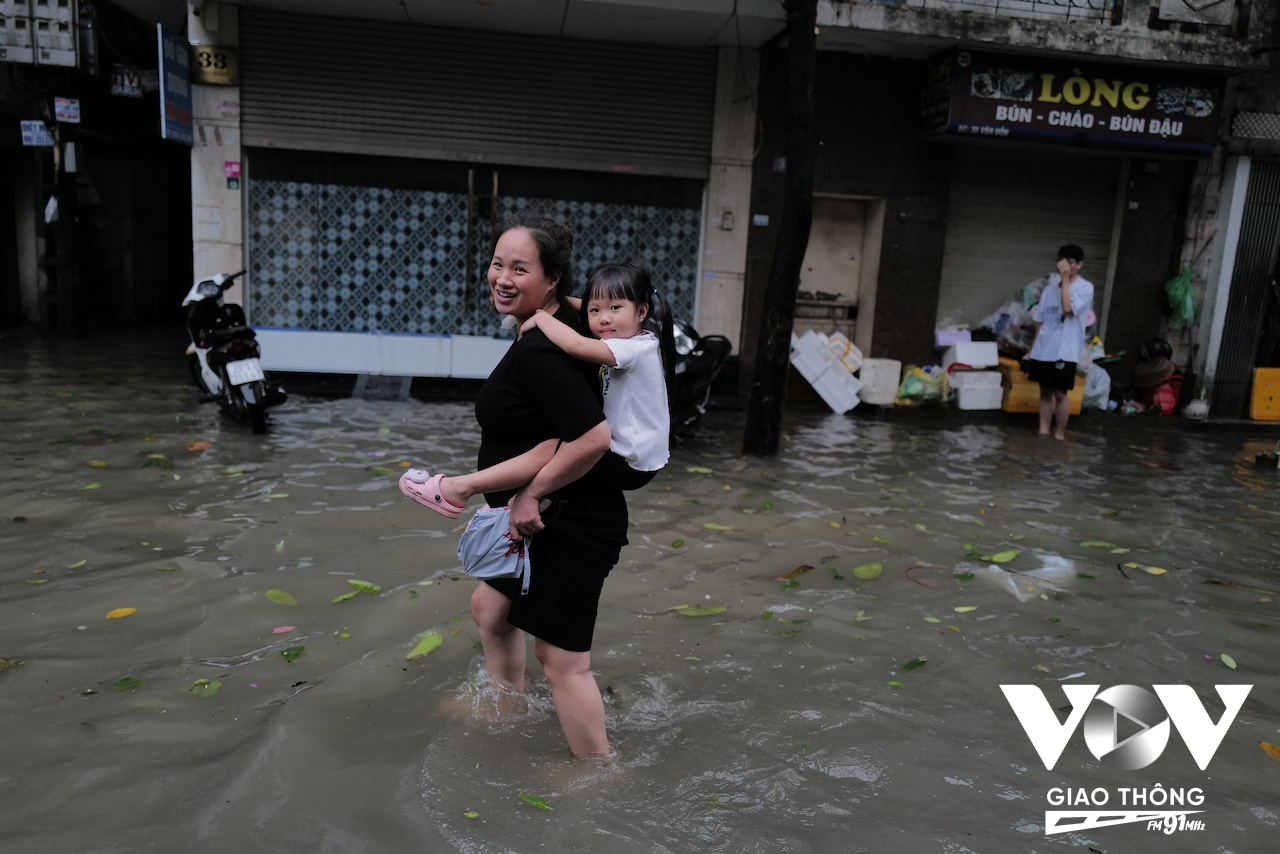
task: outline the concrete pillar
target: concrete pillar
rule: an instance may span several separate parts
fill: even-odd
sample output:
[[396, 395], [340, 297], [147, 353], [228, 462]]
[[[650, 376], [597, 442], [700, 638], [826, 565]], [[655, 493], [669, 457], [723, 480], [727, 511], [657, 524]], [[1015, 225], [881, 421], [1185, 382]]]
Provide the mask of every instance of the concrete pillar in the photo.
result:
[[[245, 268], [242, 216], [242, 177], [237, 188], [229, 187], [226, 172], [228, 162], [240, 166], [242, 159], [240, 120], [240, 91], [238, 86], [192, 84], [194, 146], [191, 157], [193, 253], [194, 276], [198, 278], [220, 273], [233, 273]], [[230, 3], [190, 2], [188, 6], [188, 30], [192, 44], [238, 48], [238, 7]], [[241, 280], [227, 294], [228, 301], [243, 303]]]
[[736, 352], [741, 352], [744, 288], [747, 254], [753, 155], [756, 136], [756, 97], [759, 73], [759, 51], [722, 47], [719, 52], [710, 180], [707, 189], [698, 309], [695, 325], [701, 335], [720, 334], [729, 338]]
[[1225, 322], [1248, 186], [1251, 161], [1248, 156], [1236, 155], [1227, 157], [1223, 170], [1221, 197], [1218, 205], [1216, 235], [1213, 240], [1208, 277], [1199, 323], [1199, 338], [1194, 371], [1200, 377], [1208, 399], [1212, 400], [1212, 393], [1225, 327]]

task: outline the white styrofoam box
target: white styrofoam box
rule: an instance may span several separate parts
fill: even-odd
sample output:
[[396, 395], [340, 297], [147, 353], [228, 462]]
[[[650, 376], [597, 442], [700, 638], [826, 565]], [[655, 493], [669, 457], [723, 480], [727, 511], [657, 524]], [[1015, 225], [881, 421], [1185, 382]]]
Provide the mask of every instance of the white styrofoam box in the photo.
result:
[[841, 369], [832, 368], [822, 373], [812, 385], [818, 393], [836, 414], [843, 414], [858, 404], [859, 400], [857, 389], [853, 384], [858, 382], [856, 378]]
[[999, 371], [991, 370], [970, 370], [958, 369], [950, 373], [949, 383], [951, 387], [958, 390], [962, 388], [979, 388], [1001, 387], [1002, 375]]
[[830, 352], [852, 373], [858, 371], [863, 360], [863, 355], [860, 349], [842, 333], [837, 332], [827, 337], [827, 346]]
[[958, 342], [946, 350], [943, 357], [943, 368], [949, 368], [951, 364], [958, 363], [976, 368], [996, 367], [999, 358], [996, 342], [992, 341], [982, 342]]
[[827, 347], [825, 341], [819, 338], [817, 334], [811, 332], [800, 338], [792, 337], [791, 362], [808, 382], [812, 383], [834, 364], [838, 364], [836, 358]]
[[863, 360], [859, 374], [862, 385], [860, 396], [863, 402], [881, 405], [890, 405], [895, 402], [901, 375], [901, 361], [889, 359], [867, 358]]
[[1002, 408], [1003, 398], [1003, 388], [998, 384], [994, 386], [960, 386], [957, 391], [957, 407], [962, 410], [998, 410]]
[[967, 342], [971, 341], [971, 332], [966, 329], [961, 330], [935, 330], [935, 348], [942, 349], [958, 343]]

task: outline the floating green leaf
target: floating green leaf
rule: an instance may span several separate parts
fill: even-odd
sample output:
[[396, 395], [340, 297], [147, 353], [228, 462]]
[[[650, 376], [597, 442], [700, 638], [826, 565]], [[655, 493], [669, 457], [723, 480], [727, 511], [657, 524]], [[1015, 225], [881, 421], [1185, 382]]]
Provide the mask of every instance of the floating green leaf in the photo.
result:
[[707, 607], [690, 607], [678, 608], [675, 612], [683, 616], [696, 617], [714, 615], [727, 612], [728, 608], [723, 606]]
[[289, 493], [281, 492], [272, 493], [267, 496], [267, 498], [272, 499], [280, 499], [289, 497]]
[[875, 618], [867, 614], [866, 610], [859, 610], [855, 616], [855, 621], [861, 622], [870, 620]]
[[331, 600], [334, 605], [353, 598], [359, 594], [359, 591], [350, 591], [340, 595]]
[[1224, 653], [1220, 655], [1220, 660], [1229, 668], [1233, 670], [1237, 669], [1237, 663], [1229, 654]]
[[767, 499], [762, 502], [762, 507], [767, 510], [773, 508], [773, 502]]
[[289, 606], [294, 606], [298, 604], [296, 599], [286, 591], [278, 589], [270, 589], [263, 595], [270, 601], [277, 604]]
[[1077, 573], [1077, 578], [1088, 579], [1092, 580], [1096, 578], [1094, 575], [1086, 573]]
[[299, 645], [285, 648], [281, 651], [281, 655], [287, 662], [291, 662], [298, 658], [305, 650], [305, 646]]
[[925, 616], [927, 617], [922, 618], [927, 622], [936, 624], [941, 623], [941, 620], [938, 618], [930, 616]]
[[927, 527], [920, 523], [916, 523], [914, 526], [916, 530], [920, 532], [927, 533], [928, 531]]
[[889, 681], [887, 684], [892, 687], [899, 688], [905, 688], [908, 686], [904, 683], [899, 681]]
[[903, 668], [906, 672], [923, 666], [927, 663], [927, 658], [923, 657], [919, 657], [906, 663]]
[[67, 566], [68, 569], [74, 569], [79, 568], [87, 564], [87, 559], [83, 559], [68, 565]]
[[441, 634], [437, 632], [431, 631], [423, 635], [415, 646], [406, 656], [406, 660], [411, 660], [418, 657], [424, 656], [443, 645], [443, 638]]
[[872, 538], [874, 542], [887, 545], [892, 544], [891, 540], [877, 536]]
[[95, 482], [80, 487], [79, 490], [95, 490], [101, 488], [101, 484]]
[[203, 698], [211, 697], [217, 693], [223, 685], [219, 680], [197, 679], [187, 691]]
[[714, 531], [724, 531], [731, 530], [732, 526], [711, 522], [703, 524], [703, 528]]
[[522, 793], [518, 795], [519, 799], [540, 809], [549, 810], [553, 809], [542, 797]]
[[472, 811], [468, 811], [463, 815], [467, 818], [473, 820], [478, 818], [480, 814], [473, 810]]
[[49, 579], [26, 579], [27, 584], [37, 585], [44, 584], [48, 583]]
[[369, 594], [376, 594], [381, 592], [382, 588], [378, 585], [370, 582], [354, 579], [347, 579], [347, 583], [354, 588], [360, 593]]
[[852, 571], [853, 575], [858, 579], [867, 580], [873, 579], [881, 575], [883, 568], [881, 562], [875, 562], [855, 567]]
[[372, 472], [385, 475], [399, 474], [396, 471], [386, 467], [380, 466], [375, 466], [370, 469]]
[[977, 606], [968, 605], [970, 606], [958, 606], [954, 608], [954, 611], [961, 613], [966, 613], [971, 612], [977, 609]]
[[712, 469], [700, 466], [690, 466], [686, 469], [689, 473], [700, 474], [712, 474], [713, 470]]
[[771, 610], [766, 610], [761, 613], [760, 618], [762, 620], [768, 620], [773, 616], [774, 612]]
[[800, 587], [800, 582], [798, 578], [783, 580], [782, 587], [785, 589], [794, 589]]
[[1088, 540], [1080, 543], [1079, 546], [1087, 548], [1102, 548], [1110, 550], [1119, 547], [1115, 544], [1107, 541], [1099, 540]]
[[1021, 552], [1016, 549], [1011, 549], [995, 553], [987, 557], [981, 558], [985, 561], [989, 561], [997, 563], [1006, 563], [1017, 557]]
[[965, 573], [957, 573], [953, 575], [953, 579], [957, 581], [966, 581], [975, 579], [975, 574], [971, 572], [967, 572]]
[[127, 676], [117, 681], [114, 685], [115, 689], [121, 691], [135, 690], [143, 685], [143, 680], [138, 679], [131, 676]]
[[1049, 619], [1048, 617], [1048, 622], [1053, 623], [1057, 623], [1061, 622], [1061, 618], [1057, 617], [1050, 617]]
[[682, 539], [676, 538], [678, 539], [673, 540], [671, 544], [672, 548], [676, 548], [677, 549], [682, 547], [686, 542]]
[[826, 568], [832, 576], [834, 580], [843, 580], [844, 577], [839, 572], [836, 567], [832, 566], [828, 566], [824, 568]]

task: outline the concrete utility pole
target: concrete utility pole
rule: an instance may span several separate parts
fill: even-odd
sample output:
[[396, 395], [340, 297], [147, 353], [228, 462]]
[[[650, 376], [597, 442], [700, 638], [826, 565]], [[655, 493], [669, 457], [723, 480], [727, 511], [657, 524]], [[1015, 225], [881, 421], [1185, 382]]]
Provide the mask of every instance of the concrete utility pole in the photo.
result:
[[817, 0], [786, 0], [789, 89], [784, 196], [781, 221], [763, 304], [753, 383], [746, 408], [743, 454], [772, 457], [779, 452], [782, 410], [789, 367], [790, 337], [794, 322], [795, 304], [812, 222], [813, 167], [816, 142], [814, 88], [816, 73], [816, 40], [815, 35]]

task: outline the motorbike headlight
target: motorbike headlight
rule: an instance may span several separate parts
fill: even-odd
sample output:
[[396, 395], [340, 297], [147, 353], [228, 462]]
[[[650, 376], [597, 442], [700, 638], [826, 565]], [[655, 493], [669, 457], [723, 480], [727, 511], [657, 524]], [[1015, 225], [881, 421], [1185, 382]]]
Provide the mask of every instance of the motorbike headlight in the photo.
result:
[[220, 293], [219, 285], [211, 280], [207, 280], [200, 283], [197, 288], [197, 293], [202, 297], [217, 297]]

